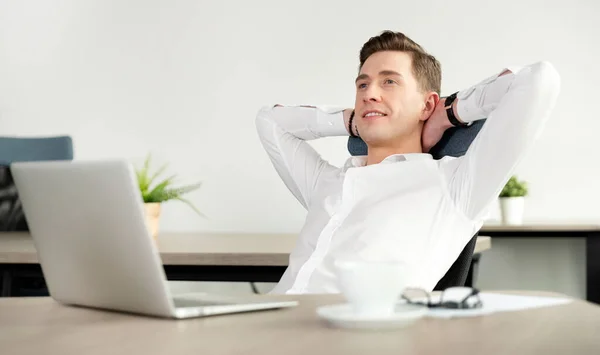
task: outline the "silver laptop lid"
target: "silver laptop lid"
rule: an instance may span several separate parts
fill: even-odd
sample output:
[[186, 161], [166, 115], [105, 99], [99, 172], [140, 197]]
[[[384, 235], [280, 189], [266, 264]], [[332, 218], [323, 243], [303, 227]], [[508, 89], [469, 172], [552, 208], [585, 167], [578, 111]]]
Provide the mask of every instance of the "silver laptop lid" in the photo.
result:
[[173, 314], [173, 306], [159, 254], [146, 227], [142, 200], [133, 169], [128, 162], [120, 160], [107, 161], [66, 161], [13, 163], [11, 169], [49, 291], [53, 298], [63, 303], [165, 316]]

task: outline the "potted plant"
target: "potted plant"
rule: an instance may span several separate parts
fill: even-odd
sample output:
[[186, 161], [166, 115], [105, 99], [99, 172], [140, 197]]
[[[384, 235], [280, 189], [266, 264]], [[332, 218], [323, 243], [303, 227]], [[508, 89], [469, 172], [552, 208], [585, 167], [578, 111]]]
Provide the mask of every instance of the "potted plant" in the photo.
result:
[[147, 225], [150, 233], [155, 240], [158, 234], [161, 205], [164, 201], [177, 200], [185, 203], [195, 211], [199, 216], [204, 216], [190, 201], [182, 196], [199, 188], [201, 184], [199, 183], [181, 186], [173, 186], [177, 175], [172, 175], [163, 179], [159, 179], [160, 175], [166, 171], [167, 163], [154, 172], [150, 172], [150, 167], [151, 161], [149, 154], [143, 165], [140, 169], [136, 169], [137, 180], [144, 204]]
[[525, 197], [528, 193], [528, 187], [526, 181], [519, 181], [516, 176], [512, 176], [503, 188], [500, 194], [500, 204], [503, 224], [521, 224], [523, 220]]

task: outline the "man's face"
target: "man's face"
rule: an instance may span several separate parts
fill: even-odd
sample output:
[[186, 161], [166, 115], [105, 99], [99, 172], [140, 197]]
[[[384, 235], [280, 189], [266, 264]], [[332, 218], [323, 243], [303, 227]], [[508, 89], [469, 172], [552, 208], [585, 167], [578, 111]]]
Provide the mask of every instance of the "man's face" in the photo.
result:
[[413, 134], [420, 134], [420, 122], [428, 118], [423, 113], [426, 100], [412, 72], [412, 60], [410, 54], [398, 51], [385, 51], [375, 53], [366, 60], [361, 69], [356, 81], [356, 95], [354, 124], [356, 124], [360, 136], [368, 144], [381, 146], [397, 144], [398, 140]]

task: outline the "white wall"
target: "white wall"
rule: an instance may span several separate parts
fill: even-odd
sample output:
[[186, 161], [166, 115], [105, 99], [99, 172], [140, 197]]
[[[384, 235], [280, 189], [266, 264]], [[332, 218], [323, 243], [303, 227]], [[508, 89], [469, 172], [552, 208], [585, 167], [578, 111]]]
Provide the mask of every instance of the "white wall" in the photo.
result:
[[[566, 219], [599, 221], [600, 174], [597, 140], [600, 122], [595, 112], [600, 77], [597, 15], [600, 4], [592, 0], [554, 1], [367, 1], [225, 1], [221, 2], [149, 0], [125, 1], [94, 0], [36, 1], [0, 0], [0, 135], [73, 135], [77, 159], [123, 157], [138, 161], [150, 150], [161, 161], [169, 161], [185, 182], [203, 180], [203, 189], [189, 196], [210, 219], [199, 219], [182, 204], [166, 203], [162, 223], [163, 230], [194, 230], [279, 232], [298, 232], [305, 213], [280, 181], [258, 141], [254, 127], [254, 113], [265, 103], [324, 103], [352, 106], [360, 45], [384, 29], [402, 30], [439, 58], [443, 65], [443, 94], [447, 94], [474, 83], [510, 64], [525, 64], [542, 59], [552, 61], [562, 76], [562, 92], [552, 118], [539, 142], [520, 166], [518, 173], [532, 184], [526, 217], [531, 220]], [[337, 138], [314, 143], [324, 155], [339, 164], [346, 158], [345, 140]]]

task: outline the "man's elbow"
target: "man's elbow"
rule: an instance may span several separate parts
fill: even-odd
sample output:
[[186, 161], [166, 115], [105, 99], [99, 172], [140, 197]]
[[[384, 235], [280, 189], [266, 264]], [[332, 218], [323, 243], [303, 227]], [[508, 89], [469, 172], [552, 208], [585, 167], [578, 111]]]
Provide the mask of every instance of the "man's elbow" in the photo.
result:
[[259, 133], [268, 126], [272, 123], [272, 107], [267, 106], [263, 106], [257, 113], [255, 119], [255, 125]]
[[555, 100], [560, 90], [561, 82], [560, 76], [553, 64], [547, 61], [541, 61], [531, 65], [531, 69], [529, 73], [529, 79], [537, 91], [551, 100]]

